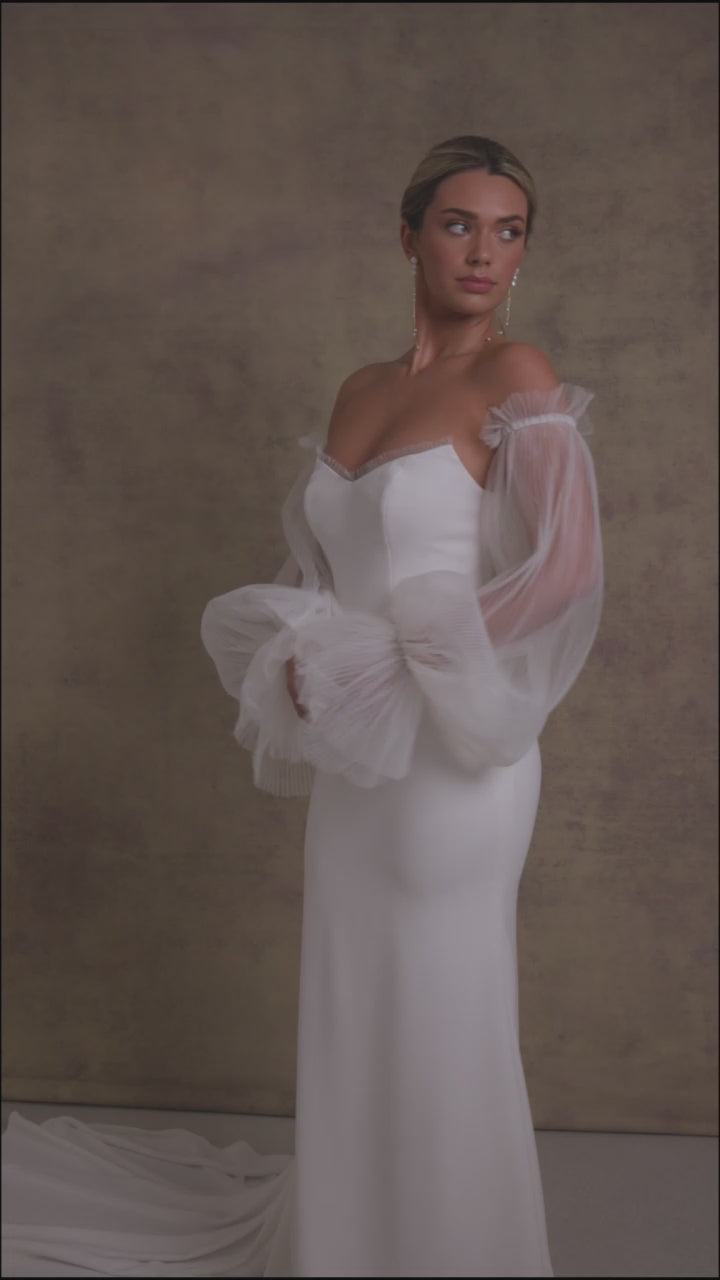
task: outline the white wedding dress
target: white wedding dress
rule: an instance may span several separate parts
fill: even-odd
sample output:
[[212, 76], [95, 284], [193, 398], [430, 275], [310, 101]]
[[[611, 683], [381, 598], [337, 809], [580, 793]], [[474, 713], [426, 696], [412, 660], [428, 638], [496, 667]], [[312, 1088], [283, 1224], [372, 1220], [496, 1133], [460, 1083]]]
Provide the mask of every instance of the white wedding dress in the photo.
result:
[[[491, 411], [482, 437], [497, 450], [483, 490], [463, 465], [450, 437], [383, 454], [351, 474], [324, 452], [319, 435], [301, 438], [313, 450], [282, 508], [289, 555], [274, 582], [238, 588], [208, 604], [201, 632], [226, 690], [239, 701], [236, 740], [251, 752], [255, 784], [276, 795], [307, 795], [294, 1156], [261, 1156], [243, 1142], [222, 1150], [183, 1131], [149, 1132], [122, 1126], [89, 1126], [64, 1118], [38, 1126], [12, 1115], [3, 1150], [5, 1185], [3, 1275], [284, 1276], [552, 1276], [539, 1165], [519, 1046], [516, 929], [517, 892], [535, 821], [540, 785], [539, 732], [582, 668], [596, 633], [602, 601], [602, 559], [594, 472], [587, 445], [589, 391], [564, 383], [551, 392], [517, 393]], [[296, 713], [286, 687], [285, 663], [294, 655], [303, 719]]]

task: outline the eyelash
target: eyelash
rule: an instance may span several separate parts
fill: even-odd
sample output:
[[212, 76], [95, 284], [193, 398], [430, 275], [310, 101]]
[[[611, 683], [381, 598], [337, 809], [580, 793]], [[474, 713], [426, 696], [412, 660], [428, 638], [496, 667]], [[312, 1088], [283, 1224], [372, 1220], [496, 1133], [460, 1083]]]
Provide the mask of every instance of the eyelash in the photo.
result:
[[[518, 228], [507, 227], [502, 229], [505, 231], [510, 231], [512, 239], [515, 239], [523, 233]], [[453, 226], [458, 225], [466, 227], [468, 225], [461, 221], [453, 221], [452, 223], [446, 224], [446, 228], [449, 229]]]

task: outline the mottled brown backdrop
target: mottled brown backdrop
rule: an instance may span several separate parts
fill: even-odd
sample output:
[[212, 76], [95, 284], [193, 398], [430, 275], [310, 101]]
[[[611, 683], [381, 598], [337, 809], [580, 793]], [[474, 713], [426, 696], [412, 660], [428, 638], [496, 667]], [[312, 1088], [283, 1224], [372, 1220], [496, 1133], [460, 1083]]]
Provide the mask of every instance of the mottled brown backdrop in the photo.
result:
[[278, 800], [252, 787], [250, 760], [230, 736], [236, 712], [199, 640], [206, 600], [241, 584], [270, 580], [284, 557], [279, 507], [305, 456], [296, 437], [325, 427], [339, 382], [355, 367], [401, 354], [411, 339], [411, 276], [399, 244], [399, 198], [417, 161], [431, 144], [460, 132], [487, 134], [515, 150], [537, 178], [541, 210], [513, 299], [512, 336], [543, 348], [563, 380], [590, 387], [607, 565], [606, 609], [591, 661], [543, 734], [544, 786], [538, 825], [521, 887], [518, 930], [522, 1051], [538, 1128], [716, 1134], [716, 439], [717, 7], [710, 3], [3, 4], [4, 312], [4, 1097], [12, 1099], [292, 1114], [306, 799]]

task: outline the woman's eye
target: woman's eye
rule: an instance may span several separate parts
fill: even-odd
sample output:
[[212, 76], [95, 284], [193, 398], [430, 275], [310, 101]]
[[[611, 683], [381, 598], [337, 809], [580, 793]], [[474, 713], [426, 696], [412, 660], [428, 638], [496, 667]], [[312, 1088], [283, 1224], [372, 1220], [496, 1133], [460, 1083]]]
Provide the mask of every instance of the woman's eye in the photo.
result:
[[[508, 233], [510, 239], [515, 239], [523, 233], [515, 228], [506, 227], [508, 228], [503, 228], [502, 234]], [[467, 229], [467, 225], [462, 222], [454, 222], [450, 224], [446, 224], [448, 230], [458, 226]]]

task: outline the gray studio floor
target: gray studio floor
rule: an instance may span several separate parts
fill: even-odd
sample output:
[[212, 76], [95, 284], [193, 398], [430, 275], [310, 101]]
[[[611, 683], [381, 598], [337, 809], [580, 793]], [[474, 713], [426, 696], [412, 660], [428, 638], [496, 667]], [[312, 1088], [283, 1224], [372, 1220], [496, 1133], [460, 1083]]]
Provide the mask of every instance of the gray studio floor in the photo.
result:
[[[543, 1179], [552, 1259], [556, 1277], [718, 1277], [718, 1138], [706, 1137], [587, 1133], [538, 1131], [537, 1140]], [[123, 1123], [144, 1127], [185, 1127], [222, 1146], [240, 1137], [264, 1153], [293, 1151], [294, 1120], [285, 1118], [2, 1102], [2, 1127], [12, 1109], [35, 1121], [64, 1113], [91, 1123]]]

